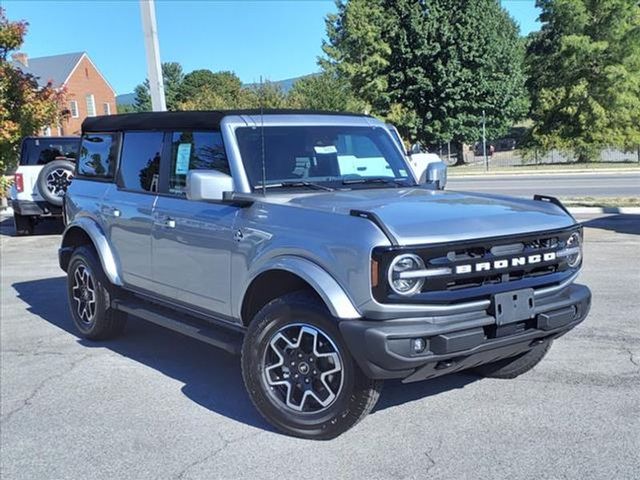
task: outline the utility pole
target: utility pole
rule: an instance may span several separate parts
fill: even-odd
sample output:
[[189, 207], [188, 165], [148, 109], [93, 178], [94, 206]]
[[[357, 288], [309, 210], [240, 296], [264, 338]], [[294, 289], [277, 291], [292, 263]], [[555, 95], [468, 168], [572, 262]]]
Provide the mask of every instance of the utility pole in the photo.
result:
[[485, 111], [483, 108], [482, 115], [482, 123], [483, 147], [483, 151], [485, 166], [486, 171], [488, 171], [488, 159], [486, 149], [486, 126]]
[[154, 0], [140, 0], [141, 15], [145, 44], [147, 63], [147, 68], [150, 93], [153, 111], [166, 111], [166, 104], [163, 78], [160, 59], [158, 37], [155, 10], [155, 4]]

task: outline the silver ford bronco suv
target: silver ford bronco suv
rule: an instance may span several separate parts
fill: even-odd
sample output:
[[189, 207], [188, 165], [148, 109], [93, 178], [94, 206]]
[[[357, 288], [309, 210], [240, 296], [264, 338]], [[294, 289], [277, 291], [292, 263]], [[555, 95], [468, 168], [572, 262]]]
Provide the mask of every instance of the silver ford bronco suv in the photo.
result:
[[533, 368], [545, 355], [554, 340], [580, 323], [590, 310], [589, 288], [574, 283], [582, 265], [582, 229], [562, 205], [552, 197], [537, 196], [530, 200], [495, 195], [445, 191], [446, 168], [440, 161], [429, 165], [422, 178], [415, 178], [402, 150], [384, 123], [365, 115], [268, 110], [142, 113], [89, 118], [85, 120], [74, 180], [64, 198], [66, 225], [59, 254], [60, 267], [68, 273], [68, 300], [73, 320], [82, 337], [105, 340], [122, 332], [128, 315], [136, 316], [241, 355], [242, 373], [249, 396], [261, 414], [278, 429], [296, 436], [329, 440], [350, 428], [375, 407], [385, 378], [414, 382], [468, 369], [486, 377], [513, 378]]

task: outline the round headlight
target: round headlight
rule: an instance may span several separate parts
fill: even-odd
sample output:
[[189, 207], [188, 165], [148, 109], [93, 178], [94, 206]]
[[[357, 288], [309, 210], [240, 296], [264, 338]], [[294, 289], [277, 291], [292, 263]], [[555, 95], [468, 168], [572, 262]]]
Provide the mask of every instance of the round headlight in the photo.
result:
[[579, 232], [573, 232], [567, 241], [566, 245], [566, 249], [576, 249], [576, 252], [571, 254], [567, 256], [567, 263], [569, 267], [573, 268], [579, 265], [582, 259], [582, 240]]
[[389, 285], [395, 293], [402, 295], [413, 295], [421, 290], [425, 280], [423, 277], [413, 277], [402, 275], [413, 271], [425, 269], [424, 261], [417, 255], [413, 254], [401, 254], [394, 258], [389, 268], [388, 277]]

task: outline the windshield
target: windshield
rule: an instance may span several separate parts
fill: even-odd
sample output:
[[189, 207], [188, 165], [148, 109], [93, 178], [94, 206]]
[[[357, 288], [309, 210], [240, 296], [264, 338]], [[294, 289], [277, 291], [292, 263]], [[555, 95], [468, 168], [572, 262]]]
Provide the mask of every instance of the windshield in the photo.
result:
[[20, 160], [20, 165], [43, 165], [52, 161], [58, 158], [77, 158], [80, 144], [80, 137], [74, 138], [67, 138], [46, 137], [42, 138], [28, 138], [23, 141], [22, 154]]
[[386, 129], [379, 127], [319, 126], [280, 126], [263, 128], [242, 127], [237, 129], [236, 134], [240, 152], [251, 186], [255, 189], [262, 187], [262, 156], [264, 139], [265, 178], [267, 187], [311, 187], [352, 188], [357, 185], [380, 186], [414, 185], [415, 183], [401, 154]]

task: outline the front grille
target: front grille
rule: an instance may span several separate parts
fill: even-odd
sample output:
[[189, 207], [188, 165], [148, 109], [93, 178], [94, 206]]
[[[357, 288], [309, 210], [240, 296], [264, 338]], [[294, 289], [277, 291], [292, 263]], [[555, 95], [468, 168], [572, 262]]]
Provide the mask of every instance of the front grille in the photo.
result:
[[566, 257], [556, 257], [556, 253], [564, 249], [570, 235], [576, 231], [576, 227], [566, 230], [436, 245], [412, 247], [385, 247], [374, 250], [374, 259], [378, 262], [380, 270], [379, 278], [385, 278], [391, 261], [400, 253], [415, 253], [421, 257], [427, 270], [449, 271], [451, 273], [427, 277], [420, 293], [407, 297], [395, 294], [386, 283], [373, 288], [374, 297], [381, 302], [405, 302], [451, 303], [463, 300], [486, 298], [494, 293], [522, 288], [536, 288], [559, 283], [576, 271], [567, 265]]

